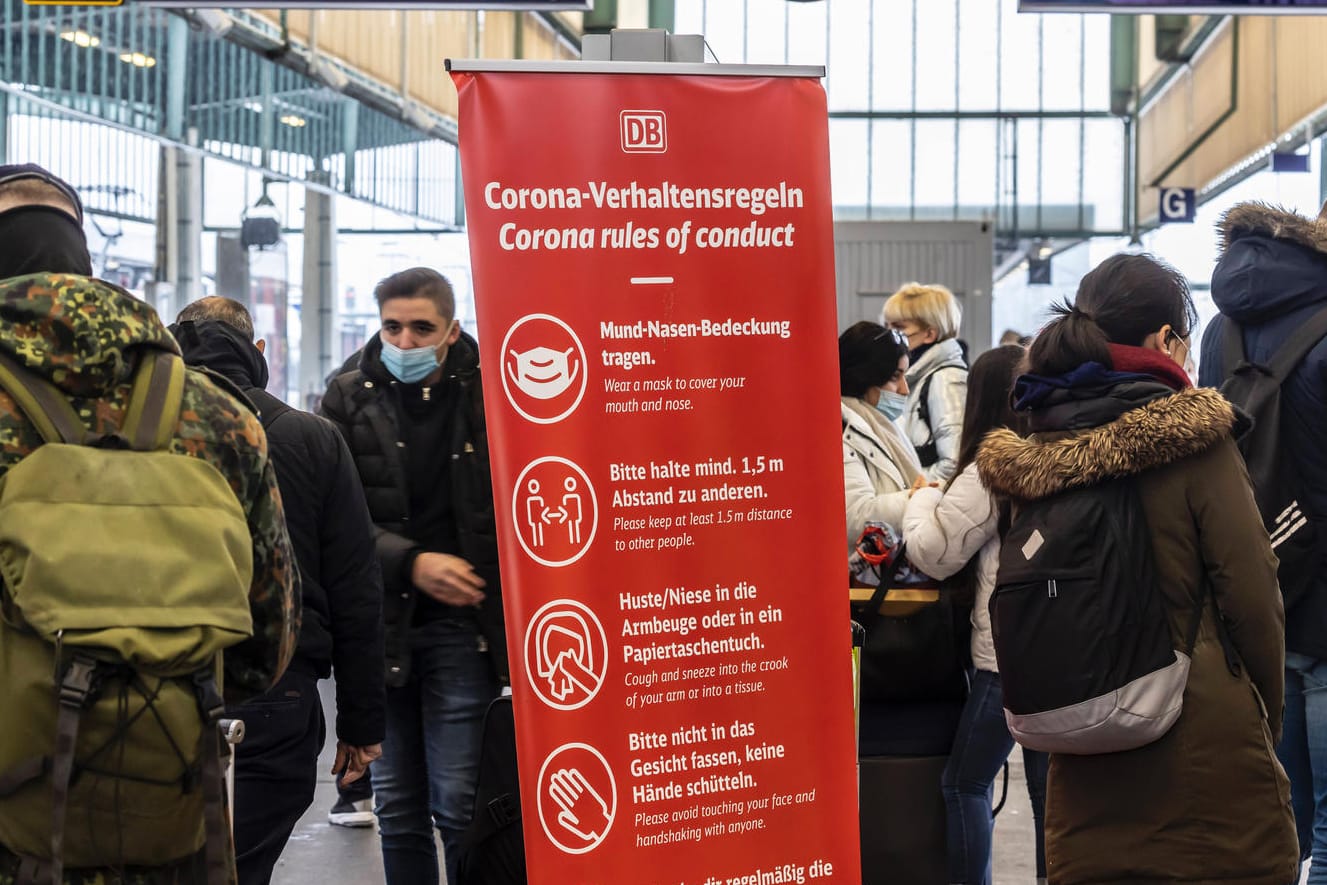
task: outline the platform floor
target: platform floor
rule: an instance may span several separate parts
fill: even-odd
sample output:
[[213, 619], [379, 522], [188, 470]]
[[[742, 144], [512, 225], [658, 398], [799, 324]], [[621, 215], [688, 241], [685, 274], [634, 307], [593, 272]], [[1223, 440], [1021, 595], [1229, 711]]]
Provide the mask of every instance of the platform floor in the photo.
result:
[[[378, 885], [384, 881], [375, 827], [354, 829], [330, 826], [326, 815], [337, 798], [330, 770], [335, 744], [330, 735], [319, 766], [319, 781], [314, 803], [299, 823], [275, 871], [272, 885]], [[1011, 772], [1008, 803], [997, 819], [995, 841], [994, 885], [1033, 885], [1035, 879], [1032, 818], [1023, 775], [1020, 752], [1011, 755]], [[320, 687], [329, 723], [334, 721], [331, 704], [332, 682], [323, 680]]]

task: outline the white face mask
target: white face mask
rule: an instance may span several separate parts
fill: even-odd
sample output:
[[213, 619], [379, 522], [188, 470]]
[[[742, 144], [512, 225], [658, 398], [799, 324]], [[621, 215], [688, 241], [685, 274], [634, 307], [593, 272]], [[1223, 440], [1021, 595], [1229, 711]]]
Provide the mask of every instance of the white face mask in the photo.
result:
[[579, 363], [572, 365], [568, 359], [575, 349], [570, 347], [563, 353], [541, 345], [521, 353], [508, 351], [516, 361], [515, 369], [509, 361], [506, 368], [514, 383], [526, 394], [536, 399], [547, 400], [556, 397], [566, 391], [572, 384], [579, 370]]

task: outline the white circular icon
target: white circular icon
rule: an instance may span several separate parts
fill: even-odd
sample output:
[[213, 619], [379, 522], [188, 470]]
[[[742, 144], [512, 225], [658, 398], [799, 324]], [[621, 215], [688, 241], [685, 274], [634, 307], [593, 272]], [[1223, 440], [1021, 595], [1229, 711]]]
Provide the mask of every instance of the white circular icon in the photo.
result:
[[547, 603], [538, 610], [528, 625], [525, 640], [525, 670], [530, 684], [539, 698], [548, 705], [557, 709], [574, 710], [584, 706], [597, 695], [606, 675], [608, 650], [605, 633], [600, 622], [589, 608], [576, 600], [559, 599]]
[[525, 552], [538, 563], [552, 567], [566, 566], [579, 560], [590, 546], [597, 528], [597, 500], [588, 476], [574, 463], [561, 457], [549, 456], [534, 461], [525, 467], [517, 479], [512, 499], [512, 515], [517, 535]]
[[575, 410], [586, 392], [588, 382], [584, 349], [574, 330], [562, 320], [547, 314], [531, 314], [521, 318], [508, 330], [501, 347], [501, 373], [504, 392], [515, 411], [530, 421], [539, 424], [550, 424], [561, 420]]
[[616, 792], [615, 779], [604, 757], [594, 747], [581, 743], [570, 743], [557, 748], [544, 762], [537, 782], [540, 823], [546, 835], [555, 846], [569, 854], [585, 854], [603, 842], [612, 826], [616, 811]]

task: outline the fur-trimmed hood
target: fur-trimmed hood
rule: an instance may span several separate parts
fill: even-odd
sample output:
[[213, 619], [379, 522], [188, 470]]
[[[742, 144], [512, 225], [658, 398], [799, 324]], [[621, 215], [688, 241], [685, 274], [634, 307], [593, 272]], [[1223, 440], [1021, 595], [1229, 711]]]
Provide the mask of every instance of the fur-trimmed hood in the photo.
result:
[[1218, 224], [1220, 250], [1224, 253], [1234, 242], [1243, 237], [1259, 235], [1289, 241], [1322, 253], [1327, 253], [1327, 206], [1324, 207], [1324, 214], [1315, 219], [1310, 219], [1290, 210], [1260, 202], [1247, 202], [1236, 205], [1226, 212]]
[[1245, 236], [1258, 235], [1289, 241], [1321, 253], [1327, 253], [1327, 218], [1310, 219], [1289, 210], [1259, 202], [1247, 202], [1238, 204], [1227, 211], [1218, 224], [1221, 251], [1225, 253], [1235, 241]]
[[1048, 439], [1022, 439], [1010, 430], [997, 430], [985, 437], [976, 459], [983, 484], [995, 493], [1022, 500], [1040, 499], [1071, 489], [1094, 485], [1111, 479], [1141, 473], [1206, 451], [1230, 433], [1237, 417], [1232, 407], [1217, 391], [1209, 389], [1188, 389], [1124, 413], [1112, 422], [1072, 436]]
[[1221, 256], [1212, 277], [1212, 297], [1221, 313], [1244, 325], [1252, 325], [1327, 301], [1327, 218], [1308, 219], [1293, 212], [1261, 203], [1251, 202], [1237, 205], [1226, 213], [1219, 224]]

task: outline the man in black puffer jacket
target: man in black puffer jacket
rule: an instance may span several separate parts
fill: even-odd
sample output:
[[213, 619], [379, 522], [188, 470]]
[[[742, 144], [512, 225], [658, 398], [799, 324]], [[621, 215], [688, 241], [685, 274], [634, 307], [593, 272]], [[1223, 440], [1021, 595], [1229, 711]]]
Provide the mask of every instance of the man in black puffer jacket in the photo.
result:
[[432, 269], [416, 268], [387, 277], [375, 289], [383, 327], [365, 347], [357, 368], [334, 379], [322, 401], [322, 414], [339, 427], [353, 453], [377, 532], [377, 556], [383, 572], [388, 692], [388, 726], [383, 759], [373, 770], [387, 885], [438, 881], [433, 828], [442, 834], [449, 882], [457, 882], [458, 837], [471, 819], [484, 713], [507, 675], [494, 514], [477, 346], [455, 321], [454, 297], [449, 281]]
[[284, 676], [268, 693], [232, 712], [246, 722], [247, 736], [237, 749], [234, 828], [240, 885], [265, 885], [297, 821], [314, 799], [317, 760], [326, 735], [317, 680], [328, 677], [335, 665], [337, 696], [337, 773], [344, 771], [343, 780], [355, 781], [380, 754], [385, 731], [385, 700], [381, 581], [374, 552], [372, 525], [350, 454], [336, 429], [324, 419], [291, 408], [265, 391], [269, 372], [262, 353], [263, 342], [254, 343], [252, 319], [242, 303], [213, 296], [188, 305], [171, 328], [189, 365], [207, 368], [236, 386], [257, 408], [265, 428], [302, 583], [303, 619], [296, 654]]

